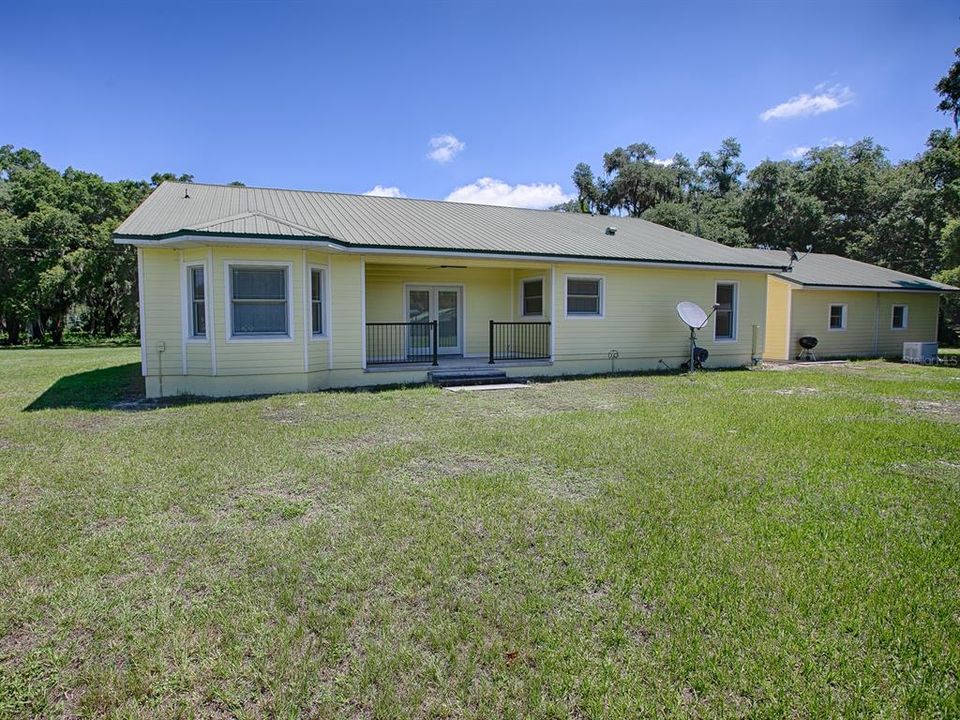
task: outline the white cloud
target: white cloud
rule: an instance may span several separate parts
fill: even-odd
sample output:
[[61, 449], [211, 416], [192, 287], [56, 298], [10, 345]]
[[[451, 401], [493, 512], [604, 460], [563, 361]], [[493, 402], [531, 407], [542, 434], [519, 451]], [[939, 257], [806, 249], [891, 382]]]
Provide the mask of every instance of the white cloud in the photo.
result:
[[675, 161], [671, 158], [664, 159], [654, 158], [650, 161], [654, 164], [664, 166], [671, 166]]
[[397, 186], [383, 186], [378, 184], [374, 188], [362, 194], [369, 196], [400, 198], [407, 197]]
[[849, 104], [853, 99], [853, 94], [849, 87], [837, 85], [827, 87], [821, 84], [815, 88], [813, 94], [803, 93], [764, 111], [759, 117], [764, 121], [768, 121], [772, 119], [783, 119], [816, 115], [836, 110]]
[[538, 209], [544, 209], [570, 200], [573, 196], [565, 194], [559, 184], [536, 183], [511, 185], [501, 180], [488, 177], [483, 177], [470, 184], [457, 188], [446, 197], [446, 201]]
[[792, 148], [791, 148], [785, 152], [785, 155], [791, 158], [796, 160], [801, 159], [804, 155], [812, 149], [806, 146], [797, 146]]
[[429, 145], [432, 149], [427, 155], [428, 158], [442, 164], [452, 161], [454, 157], [464, 150], [465, 144], [452, 134], [445, 134], [433, 137], [429, 141]]

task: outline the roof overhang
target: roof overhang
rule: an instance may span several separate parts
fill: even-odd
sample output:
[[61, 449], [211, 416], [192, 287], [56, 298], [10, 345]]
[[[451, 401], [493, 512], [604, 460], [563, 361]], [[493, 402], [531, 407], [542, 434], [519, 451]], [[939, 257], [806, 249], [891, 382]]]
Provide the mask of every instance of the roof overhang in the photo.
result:
[[790, 280], [792, 284], [799, 286], [797, 289], [848, 291], [879, 292], [904, 293], [932, 293], [934, 294], [960, 292], [960, 288], [947, 287], [943, 288], [929, 287], [928, 288], [918, 287], [863, 286], [835, 285], [806, 283]]
[[544, 255], [515, 252], [475, 250], [455, 250], [449, 248], [351, 244], [328, 236], [305, 236], [275, 237], [235, 234], [226, 235], [192, 230], [184, 230], [159, 236], [113, 235], [113, 243], [131, 245], [142, 248], [162, 248], [173, 249], [213, 245], [261, 245], [321, 249], [350, 254], [377, 255], [396, 255], [515, 260], [538, 262], [604, 264], [685, 269], [720, 270], [744, 272], [759, 272], [767, 274], [784, 272], [786, 268], [782, 265], [750, 265], [734, 263], [683, 262], [636, 258], [637, 259], [555, 254]]

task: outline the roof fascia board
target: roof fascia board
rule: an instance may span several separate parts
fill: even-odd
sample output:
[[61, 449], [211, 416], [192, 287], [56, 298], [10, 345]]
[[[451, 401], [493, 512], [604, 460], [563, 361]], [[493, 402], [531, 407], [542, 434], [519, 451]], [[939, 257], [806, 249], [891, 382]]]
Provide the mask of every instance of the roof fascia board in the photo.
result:
[[814, 284], [802, 284], [801, 289], [817, 290], [879, 292], [906, 293], [932, 293], [936, 294], [943, 293], [960, 292], [960, 288], [901, 288], [885, 286], [857, 286]]
[[596, 264], [670, 268], [754, 272], [769, 274], [784, 270], [783, 266], [767, 265], [751, 265], [623, 259], [585, 256], [547, 255], [490, 251], [458, 251], [442, 248], [412, 248], [381, 246], [363, 246], [344, 244], [331, 238], [319, 237], [313, 239], [248, 237], [236, 235], [220, 235], [191, 233], [153, 239], [141, 236], [114, 235], [113, 242], [119, 244], [128, 244], [143, 248], [157, 247], [174, 248], [189, 245], [221, 244], [226, 245], [261, 245], [320, 248], [351, 254], [379, 255], [403, 255], [462, 258], [519, 260], [537, 262], [545, 261], [574, 264]]

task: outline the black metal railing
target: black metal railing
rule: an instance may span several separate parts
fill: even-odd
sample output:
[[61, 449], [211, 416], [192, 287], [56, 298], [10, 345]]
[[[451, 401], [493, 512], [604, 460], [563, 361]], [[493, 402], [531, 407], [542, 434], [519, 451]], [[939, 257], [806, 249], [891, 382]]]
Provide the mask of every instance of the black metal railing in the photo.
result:
[[489, 363], [493, 364], [498, 360], [529, 360], [550, 358], [550, 322], [497, 322], [491, 320], [489, 326]]
[[434, 366], [438, 365], [438, 321], [429, 322], [404, 322], [366, 323], [366, 346], [367, 364], [372, 365], [431, 362]]

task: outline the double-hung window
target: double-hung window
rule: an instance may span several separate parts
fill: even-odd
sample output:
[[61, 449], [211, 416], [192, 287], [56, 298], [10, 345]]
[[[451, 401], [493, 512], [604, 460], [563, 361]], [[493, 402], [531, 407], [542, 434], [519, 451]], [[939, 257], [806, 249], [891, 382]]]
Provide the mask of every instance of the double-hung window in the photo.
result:
[[907, 328], [908, 316], [908, 305], [899, 304], [892, 306], [891, 328], [896, 330], [905, 329]]
[[733, 283], [717, 283], [716, 288], [715, 301], [718, 306], [715, 313], [714, 340], [735, 340], [737, 324], [737, 285]]
[[237, 337], [280, 336], [286, 337], [290, 335], [289, 320], [288, 267], [234, 265], [229, 267], [230, 279], [231, 329], [232, 335]]
[[524, 279], [521, 285], [521, 303], [523, 316], [543, 316], [543, 290], [544, 282], [542, 278]]
[[205, 275], [204, 266], [188, 266], [189, 300], [189, 334], [192, 339], [206, 339], [206, 308]]
[[568, 277], [566, 281], [566, 315], [571, 316], [603, 316], [602, 279], [596, 278]]
[[829, 308], [828, 323], [828, 330], [845, 330], [847, 321], [845, 304], [831, 304]]
[[310, 272], [310, 284], [311, 292], [310, 299], [311, 321], [311, 328], [313, 336], [318, 336], [323, 335], [325, 331], [324, 322], [324, 285], [323, 270], [318, 268], [312, 268]]

